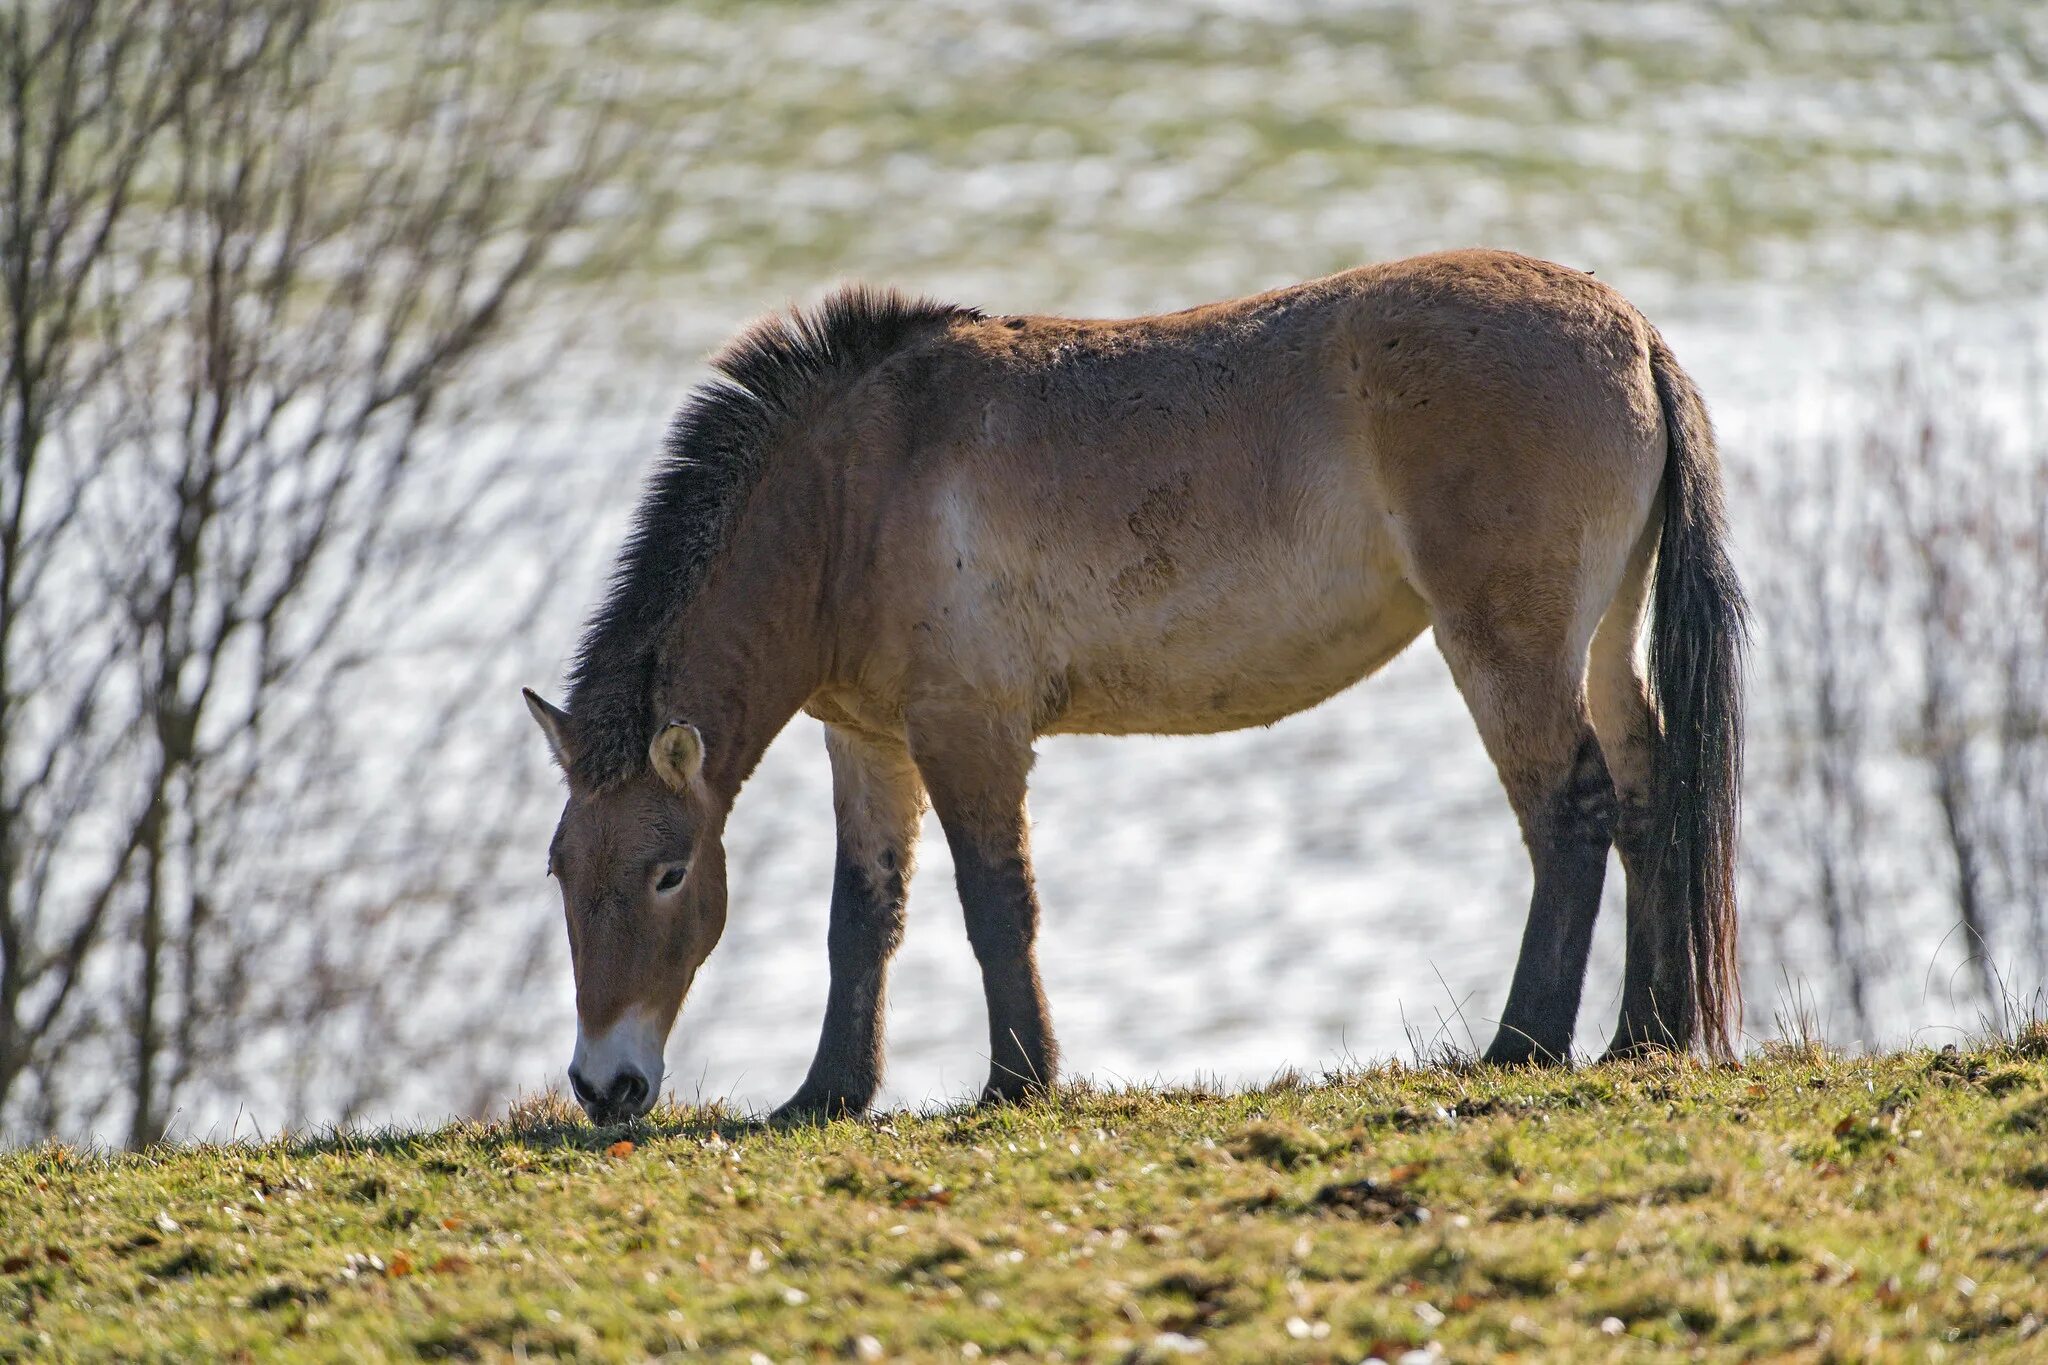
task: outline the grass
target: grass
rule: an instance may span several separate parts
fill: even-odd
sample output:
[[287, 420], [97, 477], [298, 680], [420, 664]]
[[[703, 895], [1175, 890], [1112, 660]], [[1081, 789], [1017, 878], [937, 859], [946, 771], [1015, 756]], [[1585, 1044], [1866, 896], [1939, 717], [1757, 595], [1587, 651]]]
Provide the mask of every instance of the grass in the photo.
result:
[[1436, 1348], [1449, 1358], [1632, 1359], [1678, 1348], [1706, 1358], [2040, 1359], [2048, 1339], [2048, 1031], [2037, 1025], [2014, 1043], [1848, 1059], [1814, 1048], [1778, 1048], [1733, 1069], [1667, 1061], [1556, 1072], [1392, 1068], [1244, 1093], [1063, 1091], [1053, 1102], [777, 1132], [715, 1111], [658, 1111], [654, 1123], [594, 1131], [552, 1099], [531, 1103], [502, 1121], [424, 1132], [98, 1154], [51, 1145], [0, 1157], [0, 1358], [640, 1358], [699, 1352], [718, 1359], [1171, 1359], [1350, 1361]]
[[[1505, 23], [1498, 6], [1415, 1], [1299, 7], [1007, 4], [647, 5], [579, 0], [524, 26], [535, 57], [615, 74], [636, 123], [679, 135], [656, 178], [677, 196], [676, 214], [634, 267], [637, 282], [742, 315], [846, 273], [956, 290], [993, 308], [1164, 309], [1443, 244], [1507, 244], [1595, 267], [1641, 293], [1658, 277], [1686, 285], [1759, 282], [1810, 298], [1830, 288], [1869, 292], [1877, 269], [1909, 296], [1988, 300], [2044, 256], [2032, 169], [2040, 151], [2009, 109], [2005, 70], [2028, 11], [2010, 0], [1973, 7], [1968, 24], [1924, 0], [1846, 7], [1833, 0], [1780, 0], [1765, 21], [1737, 6], [1658, 7], [1587, 0], [1544, 6], [1541, 22]], [[661, 306], [655, 339], [686, 325]]]

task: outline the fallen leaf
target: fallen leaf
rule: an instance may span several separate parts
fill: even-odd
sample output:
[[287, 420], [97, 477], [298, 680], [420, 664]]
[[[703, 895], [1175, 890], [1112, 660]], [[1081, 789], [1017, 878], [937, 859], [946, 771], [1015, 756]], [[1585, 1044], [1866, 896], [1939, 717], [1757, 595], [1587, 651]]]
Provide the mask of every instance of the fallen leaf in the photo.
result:
[[1407, 1183], [1424, 1171], [1429, 1163], [1425, 1161], [1417, 1161], [1396, 1166], [1389, 1171], [1386, 1178], [1391, 1183], [1398, 1184]]
[[1479, 1305], [1479, 1299], [1472, 1293], [1461, 1293], [1451, 1300], [1449, 1307], [1452, 1311], [1460, 1313], [1470, 1312]]
[[896, 1201], [898, 1207], [906, 1209], [916, 1209], [931, 1206], [949, 1206], [953, 1197], [951, 1191], [940, 1185], [935, 1184], [925, 1191], [906, 1193]]
[[72, 1260], [71, 1254], [64, 1248], [52, 1245], [44, 1248], [45, 1259], [54, 1264], [70, 1264]]
[[636, 1145], [631, 1139], [622, 1139], [610, 1145], [606, 1150], [608, 1155], [614, 1158], [623, 1158], [632, 1154], [636, 1149]]
[[1934, 1250], [1935, 1240], [1931, 1233], [1924, 1233], [1918, 1238], [1917, 1247], [1920, 1254], [1925, 1255], [1929, 1254]]
[[429, 1269], [435, 1274], [453, 1274], [462, 1272], [468, 1268], [469, 1262], [464, 1256], [446, 1253], [433, 1262]]
[[464, 1225], [465, 1220], [460, 1215], [451, 1215], [440, 1220], [440, 1226], [443, 1230], [452, 1231], [460, 1230]]
[[386, 1275], [390, 1278], [398, 1278], [410, 1275], [415, 1267], [407, 1252], [399, 1251], [393, 1254], [386, 1264]]

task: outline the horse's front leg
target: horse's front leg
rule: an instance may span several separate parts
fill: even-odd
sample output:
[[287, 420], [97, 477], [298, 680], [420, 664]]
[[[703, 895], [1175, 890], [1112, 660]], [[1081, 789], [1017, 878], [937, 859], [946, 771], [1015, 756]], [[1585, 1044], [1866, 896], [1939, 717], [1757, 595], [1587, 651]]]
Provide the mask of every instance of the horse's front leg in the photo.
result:
[[907, 750], [900, 742], [837, 726], [827, 726], [827, 746], [833, 772], [837, 847], [828, 939], [831, 979], [820, 1043], [804, 1084], [772, 1117], [775, 1121], [826, 1119], [863, 1113], [872, 1101], [882, 1078], [887, 969], [902, 937], [915, 843], [924, 808], [924, 791]]
[[981, 1097], [983, 1103], [1012, 1101], [1046, 1092], [1056, 1082], [1057, 1050], [1034, 954], [1040, 914], [1030, 859], [1025, 793], [1032, 757], [1030, 729], [1018, 720], [974, 708], [928, 708], [911, 718], [911, 748], [949, 841], [969, 938], [982, 972], [989, 1016], [991, 1073]]

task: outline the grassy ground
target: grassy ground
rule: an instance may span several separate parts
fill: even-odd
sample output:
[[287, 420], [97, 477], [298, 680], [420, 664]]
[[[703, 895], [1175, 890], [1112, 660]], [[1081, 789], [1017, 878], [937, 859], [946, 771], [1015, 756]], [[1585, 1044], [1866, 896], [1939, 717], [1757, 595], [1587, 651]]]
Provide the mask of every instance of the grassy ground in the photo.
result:
[[0, 1156], [0, 1358], [641, 1357], [696, 1351], [724, 1359], [1208, 1359], [1350, 1361], [1430, 1349], [1448, 1358], [1631, 1359], [1688, 1347], [1709, 1358], [2044, 1359], [2048, 1341], [2048, 1030], [1980, 1050], [1849, 1059], [1783, 1049], [1735, 1069], [1664, 1063], [1528, 1073], [1398, 1068], [1250, 1093], [1065, 1093], [1050, 1104], [776, 1132], [714, 1113], [661, 1111], [655, 1123], [595, 1131], [548, 1102], [501, 1122], [416, 1134], [181, 1148], [113, 1158], [52, 1146]]

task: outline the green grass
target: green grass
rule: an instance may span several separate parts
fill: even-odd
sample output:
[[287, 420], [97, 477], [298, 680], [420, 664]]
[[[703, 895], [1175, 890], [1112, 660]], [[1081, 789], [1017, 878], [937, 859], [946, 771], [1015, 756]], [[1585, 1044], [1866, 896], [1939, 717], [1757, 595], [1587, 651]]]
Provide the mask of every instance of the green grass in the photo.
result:
[[2042, 1359], [2048, 1339], [2048, 1030], [1977, 1051], [1848, 1059], [1782, 1049], [1732, 1069], [1666, 1062], [1546, 1072], [1392, 1068], [1239, 1094], [1063, 1092], [1051, 1103], [777, 1132], [714, 1112], [665, 1110], [650, 1124], [594, 1131], [548, 1100], [499, 1121], [421, 1133], [174, 1148], [116, 1157], [49, 1145], [0, 1158], [0, 1358], [639, 1358], [697, 1351], [714, 1358], [1147, 1359], [1199, 1341], [1207, 1359], [1355, 1361], [1439, 1343], [1449, 1358], [1630, 1359], [1682, 1347], [1713, 1357]]
[[[919, 6], [576, 3], [520, 29], [535, 61], [615, 76], [630, 119], [664, 143], [655, 180], [677, 197], [676, 212], [630, 268], [639, 284], [744, 313], [844, 274], [994, 292], [969, 299], [995, 308], [1164, 309], [1450, 243], [1512, 245], [1634, 281], [1764, 285], [1807, 295], [1827, 287], [1869, 291], [1875, 266], [1911, 295], [1988, 300], [2043, 259], [2034, 143], [2011, 110], [2004, 72], [2029, 10], [2013, 0], [1974, 5], [1968, 23], [1928, 0], [1781, 0], [1765, 13], [1738, 6], [1645, 7], [1616, 0], [1568, 0], [1519, 25], [1495, 5], [1409, 0], [1272, 10], [1019, 0], [998, 10], [961, 0]], [[683, 324], [664, 306], [653, 339]], [[403, 27], [370, 35], [407, 42]]]

